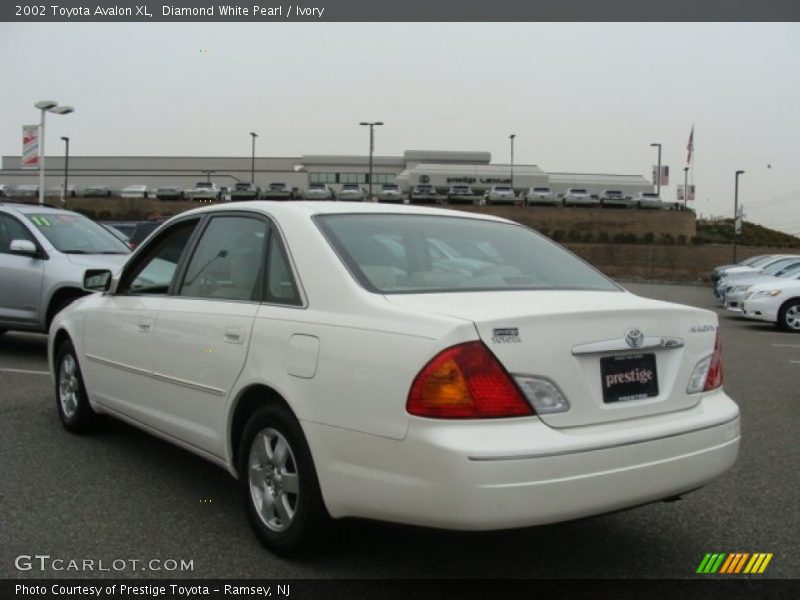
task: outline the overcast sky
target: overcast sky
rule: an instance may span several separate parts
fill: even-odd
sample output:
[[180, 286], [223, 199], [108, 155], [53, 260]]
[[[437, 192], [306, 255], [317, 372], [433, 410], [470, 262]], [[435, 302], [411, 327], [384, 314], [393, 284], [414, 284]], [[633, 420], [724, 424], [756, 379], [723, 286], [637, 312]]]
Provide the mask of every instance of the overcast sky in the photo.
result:
[[663, 143], [663, 162], [671, 167], [672, 185], [661, 190], [663, 198], [673, 200], [677, 183], [682, 183], [688, 136], [694, 122], [696, 207], [702, 214], [733, 216], [734, 170], [744, 169], [739, 192], [748, 220], [800, 234], [800, 24], [391, 24], [288, 23], [230, 24], [0, 24], [0, 65], [4, 114], [0, 127], [0, 154], [21, 154], [21, 126], [38, 121], [35, 101], [49, 98], [77, 107], [74, 115], [48, 117], [48, 155], [64, 152], [59, 136], [70, 135], [72, 155], [141, 155], [250, 156], [250, 131], [258, 131], [257, 156], [368, 153], [367, 131], [356, 124], [363, 120], [383, 120], [386, 125], [376, 131], [376, 155], [399, 155], [406, 149], [491, 151], [493, 162], [509, 162], [509, 133], [516, 133], [515, 164], [537, 164], [546, 171], [639, 174], [647, 176], [657, 155], [650, 142]]

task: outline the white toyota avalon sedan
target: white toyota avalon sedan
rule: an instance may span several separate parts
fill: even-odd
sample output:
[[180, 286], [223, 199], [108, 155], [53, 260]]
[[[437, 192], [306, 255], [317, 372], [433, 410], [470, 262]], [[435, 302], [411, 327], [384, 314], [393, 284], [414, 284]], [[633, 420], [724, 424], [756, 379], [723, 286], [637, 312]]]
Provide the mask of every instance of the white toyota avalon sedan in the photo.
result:
[[101, 414], [117, 417], [220, 465], [239, 480], [247, 514], [260, 541], [277, 553], [296, 556], [319, 548], [337, 518], [358, 517], [441, 528], [480, 530], [522, 527], [585, 517], [673, 497], [700, 487], [724, 473], [736, 460], [740, 438], [739, 407], [724, 393], [717, 318], [713, 312], [636, 297], [545, 237], [510, 221], [475, 214], [420, 207], [338, 202], [245, 202], [192, 210], [171, 219], [138, 248], [121, 272], [87, 271], [84, 286], [97, 292], [74, 303], [53, 321], [48, 344], [58, 413], [66, 429], [80, 434], [92, 429]]

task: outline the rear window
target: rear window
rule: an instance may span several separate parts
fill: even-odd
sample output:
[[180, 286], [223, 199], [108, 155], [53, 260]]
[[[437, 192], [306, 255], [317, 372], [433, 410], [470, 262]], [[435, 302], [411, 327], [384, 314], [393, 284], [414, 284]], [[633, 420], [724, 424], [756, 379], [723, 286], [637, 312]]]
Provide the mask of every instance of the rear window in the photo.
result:
[[342, 215], [318, 215], [315, 220], [340, 257], [354, 276], [366, 289], [378, 293], [409, 293], [536, 289], [619, 290], [614, 283], [570, 253], [542, 236], [520, 225], [449, 216], [346, 214]]
[[571, 190], [571, 193], [582, 194], [586, 194], [588, 190], [584, 189], [577, 189], [577, 188]]
[[551, 191], [550, 188], [546, 187], [535, 187], [534, 190], [534, 192], [543, 192], [548, 193]]

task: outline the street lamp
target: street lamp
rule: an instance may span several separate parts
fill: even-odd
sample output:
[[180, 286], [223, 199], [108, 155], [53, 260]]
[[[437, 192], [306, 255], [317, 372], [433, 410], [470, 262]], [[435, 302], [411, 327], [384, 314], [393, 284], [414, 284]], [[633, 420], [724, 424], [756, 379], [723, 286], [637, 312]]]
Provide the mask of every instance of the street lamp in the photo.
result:
[[373, 164], [374, 144], [374, 126], [383, 126], [384, 122], [360, 122], [360, 126], [368, 126], [370, 129], [369, 161], [369, 178], [368, 185], [369, 189], [368, 196], [370, 201], [372, 201]]
[[742, 170], [737, 170], [735, 173], [735, 185], [734, 208], [734, 220], [733, 243], [733, 263], [737, 263], [737, 228], [739, 216], [738, 200], [739, 178], [740, 175], [746, 172]]
[[255, 147], [256, 139], [258, 136], [255, 132], [250, 132], [252, 139], [251, 167], [251, 184], [255, 185], [254, 184], [255, 159]]
[[510, 155], [511, 159], [510, 170], [510, 185], [513, 195], [514, 189], [514, 140], [517, 134], [509, 134], [510, 144]]
[[683, 170], [685, 175], [684, 178], [684, 207], [686, 208], [688, 205], [688, 176], [689, 166], [685, 166]]
[[662, 147], [661, 143], [651, 143], [650, 146], [658, 148], [658, 163], [656, 180], [657, 186], [657, 194], [660, 198], [661, 176], [661, 157]]
[[69, 144], [70, 138], [66, 136], [62, 136], [61, 138], [65, 143], [65, 157], [64, 176], [64, 180], [62, 196], [62, 203], [65, 202], [68, 195], [68, 180], [69, 158]]
[[39, 198], [39, 204], [44, 204], [44, 186], [45, 164], [45, 116], [47, 112], [63, 115], [74, 112], [74, 108], [70, 106], [59, 106], [56, 101], [48, 100], [44, 100], [35, 103], [35, 108], [41, 110], [39, 152], [39, 188], [38, 192]]

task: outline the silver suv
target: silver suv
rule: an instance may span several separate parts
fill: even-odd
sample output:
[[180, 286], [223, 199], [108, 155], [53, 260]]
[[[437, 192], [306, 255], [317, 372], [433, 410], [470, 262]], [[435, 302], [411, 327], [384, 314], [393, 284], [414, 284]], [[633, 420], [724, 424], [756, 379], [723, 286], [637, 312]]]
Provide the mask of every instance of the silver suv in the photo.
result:
[[62, 309], [85, 293], [82, 288], [84, 274], [87, 269], [104, 269], [119, 270], [131, 252], [125, 244], [99, 224], [77, 213], [47, 206], [0, 202], [0, 333], [9, 330], [47, 332], [54, 316]]

